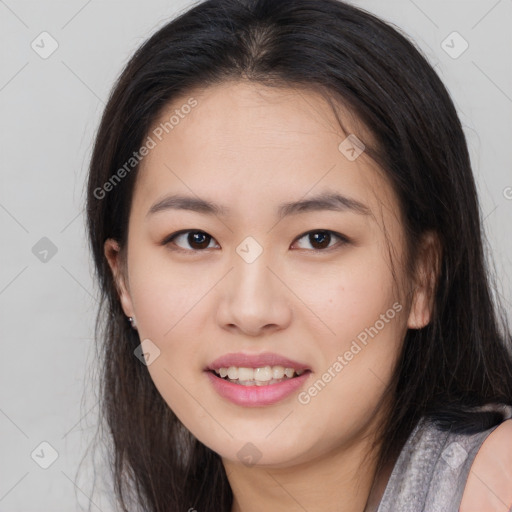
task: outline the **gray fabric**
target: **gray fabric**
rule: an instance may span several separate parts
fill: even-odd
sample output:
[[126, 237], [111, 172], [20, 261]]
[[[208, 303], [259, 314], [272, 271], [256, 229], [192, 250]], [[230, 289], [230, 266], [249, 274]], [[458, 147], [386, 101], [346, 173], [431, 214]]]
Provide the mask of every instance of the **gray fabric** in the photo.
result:
[[[398, 457], [378, 508], [376, 512], [458, 512], [471, 466], [478, 450], [485, 440], [498, 425], [474, 435], [455, 434], [440, 429], [427, 419], [423, 419], [418, 424], [409, 437]], [[503, 413], [503, 421], [512, 417], [512, 407], [498, 405], [491, 407]]]

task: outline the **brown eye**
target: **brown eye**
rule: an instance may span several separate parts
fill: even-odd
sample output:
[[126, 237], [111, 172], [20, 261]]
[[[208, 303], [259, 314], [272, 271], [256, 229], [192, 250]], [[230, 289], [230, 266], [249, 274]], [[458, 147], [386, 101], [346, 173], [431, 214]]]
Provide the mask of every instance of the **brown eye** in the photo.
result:
[[296, 240], [300, 240], [304, 238], [311, 244], [313, 250], [322, 251], [333, 247], [337, 244], [329, 245], [333, 239], [339, 239], [339, 245], [343, 245], [349, 242], [349, 241], [346, 237], [342, 235], [329, 230], [317, 230], [315, 231], [310, 231], [302, 235]]
[[[185, 230], [174, 234], [164, 240], [163, 245], [166, 245], [170, 243], [177, 245], [179, 249], [190, 251], [200, 251], [204, 249], [207, 249], [213, 237], [202, 231], [194, 230]], [[178, 245], [175, 241], [180, 239], [186, 237], [184, 242], [190, 246], [188, 247], [183, 247]]]
[[[162, 245], [172, 245], [176, 247], [169, 247], [173, 250], [191, 252], [198, 252], [210, 248], [210, 242], [215, 239], [211, 235], [199, 230], [182, 230], [167, 237], [162, 243]], [[336, 247], [336, 245], [341, 246], [350, 242], [348, 238], [338, 233], [328, 230], [315, 230], [303, 234], [296, 240], [306, 239], [311, 246], [312, 250], [319, 252], [329, 250]], [[188, 244], [188, 247], [181, 245], [175, 241], [181, 241], [181, 244]], [[336, 242], [337, 238], [338, 244], [331, 242]], [[299, 248], [304, 250], [304, 247]]]

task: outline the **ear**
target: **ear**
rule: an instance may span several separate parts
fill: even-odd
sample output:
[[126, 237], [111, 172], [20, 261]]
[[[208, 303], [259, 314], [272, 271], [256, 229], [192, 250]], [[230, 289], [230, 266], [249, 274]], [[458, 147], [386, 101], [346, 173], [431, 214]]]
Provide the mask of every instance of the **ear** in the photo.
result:
[[134, 317], [133, 307], [131, 297], [129, 291], [129, 287], [126, 285], [121, 258], [121, 253], [119, 245], [117, 241], [113, 239], [107, 239], [104, 244], [104, 253], [112, 272], [118, 294], [124, 313], [129, 317]]
[[414, 293], [411, 307], [408, 319], [408, 328], [413, 329], [420, 329], [428, 325], [431, 319], [434, 303], [434, 294], [436, 282], [438, 277], [442, 253], [441, 243], [436, 233], [429, 231], [424, 234], [417, 258], [415, 273]]

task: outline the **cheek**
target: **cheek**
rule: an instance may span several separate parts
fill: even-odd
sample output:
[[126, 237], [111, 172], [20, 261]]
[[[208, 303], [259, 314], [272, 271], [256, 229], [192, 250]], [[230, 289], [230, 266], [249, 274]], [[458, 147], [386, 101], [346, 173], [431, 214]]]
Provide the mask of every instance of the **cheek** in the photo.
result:
[[337, 263], [309, 278], [296, 279], [297, 287], [297, 293], [324, 323], [323, 328], [329, 327], [326, 333], [332, 331], [336, 334], [336, 339], [342, 343], [349, 338], [355, 337], [361, 331], [377, 322], [381, 315], [386, 313], [398, 299], [395, 283], [388, 262], [384, 260], [378, 250], [369, 249], [353, 251]]
[[147, 257], [142, 265], [132, 264], [130, 283], [133, 302], [137, 317], [139, 335], [141, 340], [149, 339], [159, 349], [159, 355], [147, 368], [152, 380], [164, 400], [182, 422], [188, 423], [187, 419], [200, 416], [197, 404], [190, 396], [201, 396], [197, 378], [200, 373], [200, 355], [201, 341], [205, 336], [200, 334], [204, 326], [204, 303], [201, 299], [212, 285], [208, 279], [202, 280], [178, 269], [159, 258]]
[[[307, 389], [302, 403], [311, 400], [305, 407], [310, 417], [323, 416], [326, 425], [323, 434], [326, 439], [336, 440], [340, 430], [346, 429], [348, 437], [355, 434], [365, 420], [372, 416], [372, 411], [381, 403], [384, 390], [391, 377], [402, 344], [405, 309], [393, 290], [394, 281], [385, 262], [378, 259], [372, 259], [372, 265], [368, 266], [369, 262], [361, 260], [346, 268], [342, 268], [326, 282], [327, 295], [310, 308], [314, 311], [322, 311], [318, 315], [334, 334], [323, 327], [324, 334], [316, 338], [322, 363], [319, 367], [312, 386]], [[352, 420], [346, 422], [348, 414]], [[333, 409], [332, 404], [339, 404]]]
[[[384, 383], [388, 381], [399, 353], [406, 323], [404, 306], [400, 301], [388, 261], [384, 259], [378, 250], [357, 251], [343, 260], [341, 264], [317, 281], [316, 292], [308, 295], [311, 301], [304, 300], [321, 320], [321, 332], [326, 333], [316, 338], [322, 346], [323, 367], [320, 373], [327, 371], [326, 379], [335, 384], [330, 387], [333, 400], [350, 401], [365, 397], [370, 401], [377, 398], [382, 391]], [[297, 294], [307, 298], [306, 287]], [[317, 322], [317, 318], [309, 315], [313, 322]]]
[[153, 249], [134, 254], [130, 270], [130, 281], [131, 295], [139, 326], [147, 338], [166, 339], [170, 337], [183, 326], [196, 311], [196, 307], [204, 296], [217, 280], [207, 268], [203, 272], [195, 265], [173, 264], [162, 249]]

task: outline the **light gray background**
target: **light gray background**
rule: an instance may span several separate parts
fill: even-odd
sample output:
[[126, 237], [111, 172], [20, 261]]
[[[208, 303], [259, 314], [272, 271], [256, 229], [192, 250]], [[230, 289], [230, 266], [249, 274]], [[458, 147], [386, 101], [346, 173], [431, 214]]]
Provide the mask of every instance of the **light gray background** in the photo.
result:
[[[0, 512], [66, 511], [86, 509], [92, 499], [91, 510], [113, 511], [108, 499], [108, 478], [101, 473], [100, 461], [85, 460], [80, 478], [75, 481], [76, 469], [96, 428], [97, 395], [87, 373], [93, 362], [93, 325], [97, 303], [84, 229], [84, 184], [93, 136], [113, 81], [136, 48], [177, 12], [192, 4], [186, 1], [130, 1], [98, 0], [48, 1], [0, 0], [0, 65], [1, 159], [0, 217], [2, 239], [0, 274], [0, 303], [2, 344], [0, 402]], [[509, 312], [511, 308], [512, 250], [511, 229], [512, 205], [512, 127], [512, 0], [353, 0], [355, 4], [388, 19], [416, 40], [449, 88], [458, 109], [468, 139], [488, 235], [499, 278], [500, 293]], [[455, 30], [469, 43], [469, 48], [455, 60], [440, 45]], [[58, 49], [44, 60], [30, 45], [45, 30], [58, 42]], [[57, 252], [43, 263], [33, 252], [33, 247], [45, 236], [56, 246]], [[30, 456], [39, 461], [48, 460], [50, 451], [39, 443], [46, 441], [58, 452], [58, 457], [48, 469], [42, 469]], [[99, 489], [92, 495], [92, 467], [97, 468]], [[450, 39], [446, 42], [456, 51], [462, 41]]]

